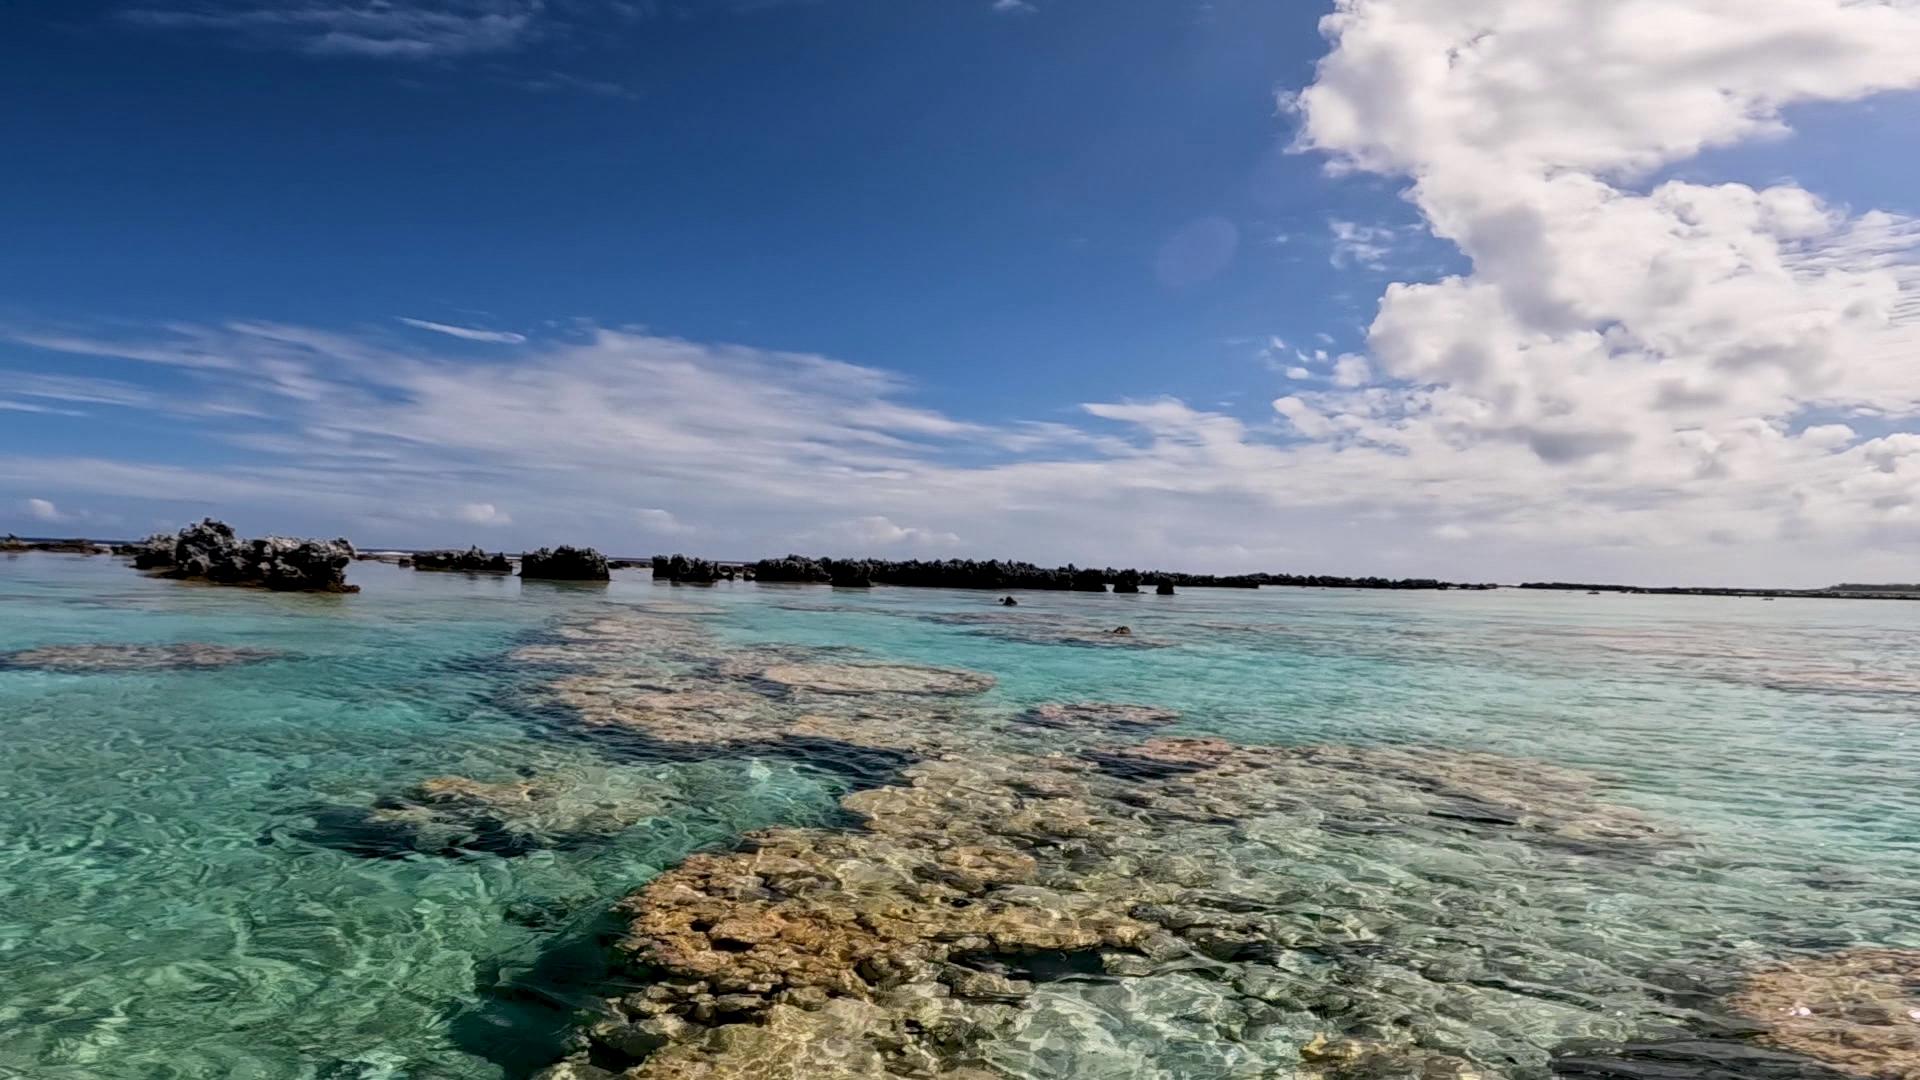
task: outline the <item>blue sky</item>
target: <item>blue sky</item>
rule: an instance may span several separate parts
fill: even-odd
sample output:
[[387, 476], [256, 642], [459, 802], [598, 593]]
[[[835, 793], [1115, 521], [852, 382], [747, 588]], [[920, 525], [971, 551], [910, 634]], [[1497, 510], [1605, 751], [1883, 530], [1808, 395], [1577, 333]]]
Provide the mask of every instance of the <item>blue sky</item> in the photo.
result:
[[593, 542], [621, 552], [967, 554], [1207, 568], [1705, 580], [1899, 576], [1920, 526], [1911, 216], [1920, 15], [1903, 5], [1764, 0], [1744, 16], [1715, 0], [1637, 0], [1593, 21], [1605, 5], [1472, 0], [1440, 14], [1400, 0], [1313, 4], [1210, 3], [488, 0], [148, 0], [44, 5], [12, 14], [0, 54], [0, 379], [0, 530], [131, 535], [216, 512], [248, 531], [344, 532], [364, 544]]

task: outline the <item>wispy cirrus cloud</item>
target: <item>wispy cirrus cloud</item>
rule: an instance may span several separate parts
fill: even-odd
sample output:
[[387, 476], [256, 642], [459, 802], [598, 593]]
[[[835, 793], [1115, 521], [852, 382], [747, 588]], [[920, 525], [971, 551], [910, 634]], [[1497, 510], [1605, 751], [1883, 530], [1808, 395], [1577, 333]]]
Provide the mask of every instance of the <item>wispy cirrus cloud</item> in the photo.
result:
[[191, 3], [130, 7], [118, 13], [125, 23], [150, 29], [218, 34], [247, 46], [295, 51], [316, 55], [353, 56], [381, 59], [421, 60], [513, 51], [533, 42], [544, 30], [548, 6], [541, 0], [320, 0], [264, 0], [252, 3], [230, 4]]
[[513, 332], [495, 331], [398, 316], [397, 321], [408, 326], [468, 341], [499, 344], [522, 344], [527, 340], [525, 335]]

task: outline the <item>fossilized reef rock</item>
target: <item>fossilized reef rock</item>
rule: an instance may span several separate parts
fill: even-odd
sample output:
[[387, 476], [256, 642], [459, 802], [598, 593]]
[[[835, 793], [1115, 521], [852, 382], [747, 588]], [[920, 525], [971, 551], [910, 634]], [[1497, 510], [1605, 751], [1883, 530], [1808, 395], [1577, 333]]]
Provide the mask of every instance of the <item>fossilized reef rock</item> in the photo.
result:
[[448, 550], [421, 552], [412, 557], [413, 569], [425, 571], [456, 571], [474, 573], [510, 573], [512, 569], [511, 561], [502, 553], [489, 555], [476, 545], [464, 551]]
[[222, 584], [257, 586], [286, 591], [355, 592], [359, 587], [345, 584], [345, 570], [356, 554], [351, 543], [342, 538], [329, 541], [271, 536], [250, 540], [237, 537], [230, 526], [210, 518], [179, 531], [168, 548], [162, 535], [149, 538], [134, 555], [135, 568], [165, 570], [166, 576]]
[[1850, 1076], [1880, 1080], [1920, 1080], [1920, 949], [1859, 949], [1803, 959], [1752, 973], [1730, 1003], [1734, 1010], [1764, 1027], [1763, 1041], [1819, 1062]]
[[520, 577], [534, 579], [588, 581], [609, 581], [612, 575], [606, 558], [593, 548], [578, 548], [564, 545], [557, 548], [543, 548], [522, 554]]
[[181, 669], [206, 669], [258, 662], [276, 657], [274, 651], [201, 643], [168, 643], [164, 644], [92, 644], [44, 646], [0, 655], [0, 667], [25, 668], [64, 672], [100, 672]]

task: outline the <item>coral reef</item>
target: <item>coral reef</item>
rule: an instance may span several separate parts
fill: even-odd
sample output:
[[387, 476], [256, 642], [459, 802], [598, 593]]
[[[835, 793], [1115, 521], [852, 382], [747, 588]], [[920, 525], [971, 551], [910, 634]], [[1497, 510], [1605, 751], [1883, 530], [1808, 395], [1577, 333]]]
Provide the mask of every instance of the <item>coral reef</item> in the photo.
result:
[[[1235, 1036], [1257, 1041], [1263, 1028], [1314, 1006], [1325, 990], [1275, 965], [1290, 947], [1328, 938], [1327, 912], [1208, 864], [1206, 836], [1275, 814], [1323, 814], [1328, 806], [1377, 821], [1448, 813], [1469, 796], [1503, 808], [1456, 819], [1554, 849], [1559, 839], [1614, 831], [1627, 842], [1658, 843], [1636, 826], [1602, 829], [1618, 812], [1590, 798], [1590, 783], [1574, 774], [1552, 775], [1541, 788], [1527, 787], [1523, 763], [1504, 765], [1478, 755], [1400, 752], [1371, 750], [1250, 748], [1213, 740], [1166, 739], [1077, 755], [965, 751], [914, 764], [897, 784], [853, 792], [841, 804], [863, 823], [857, 832], [778, 828], [751, 835], [734, 853], [695, 856], [629, 897], [620, 910], [629, 927], [617, 950], [643, 989], [614, 1000], [587, 1028], [575, 1070], [590, 1061], [622, 1068], [623, 1077], [992, 1076], [997, 1043], [1024, 1021], [1037, 988], [1056, 970], [1087, 970], [1107, 979], [1175, 978], [1206, 971], [1208, 984], [1232, 988]], [[1300, 1054], [1323, 1077], [1479, 1075], [1465, 1058], [1396, 1037], [1396, 1014], [1367, 1012], [1388, 1003], [1356, 998], [1344, 1023], [1379, 1036], [1318, 1039]]]
[[1734, 1011], [1762, 1026], [1765, 1042], [1866, 1080], [1920, 1080], [1920, 950], [1862, 948], [1826, 955], [1805, 957], [1751, 973], [1729, 1003]]
[[367, 810], [332, 810], [322, 815], [322, 830], [332, 845], [376, 858], [417, 853], [463, 856], [477, 852], [511, 856], [547, 848], [567, 848], [591, 839], [603, 839], [661, 812], [662, 794], [650, 780], [625, 770], [601, 769], [588, 772], [544, 773], [507, 781], [484, 781], [462, 776], [433, 777], [400, 794], [383, 798]]
[[1125, 733], [1145, 732], [1177, 722], [1181, 716], [1175, 711], [1145, 704], [1084, 703], [1043, 703], [1020, 714], [1016, 722], [1030, 726], [1058, 730], [1084, 730]]
[[280, 654], [269, 650], [189, 642], [157, 644], [90, 644], [41, 646], [0, 655], [0, 668], [31, 669], [74, 673], [185, 669], [206, 669], [253, 663], [275, 658]]

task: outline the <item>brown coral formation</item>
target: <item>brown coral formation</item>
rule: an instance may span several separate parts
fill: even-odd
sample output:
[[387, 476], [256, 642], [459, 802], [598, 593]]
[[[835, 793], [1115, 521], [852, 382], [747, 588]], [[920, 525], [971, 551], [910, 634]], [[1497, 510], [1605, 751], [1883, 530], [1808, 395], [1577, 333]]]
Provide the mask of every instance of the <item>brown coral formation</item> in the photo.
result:
[[996, 681], [990, 676], [974, 672], [896, 664], [871, 664], [782, 663], [769, 666], [759, 674], [764, 680], [789, 689], [826, 694], [866, 694], [963, 695], [981, 693], [992, 688]]
[[[1296, 912], [1267, 886], [1249, 896], [1205, 859], [1206, 838], [1258, 815], [1314, 808], [1421, 818], [1465, 795], [1437, 781], [1458, 768], [1478, 798], [1530, 796], [1526, 812], [1480, 814], [1469, 823], [1549, 844], [1609, 815], [1581, 786], [1522, 793], [1519, 779], [1480, 757], [1245, 747], [1216, 740], [1161, 739], [1077, 756], [970, 752], [908, 767], [903, 783], [854, 792], [841, 801], [865, 826], [857, 832], [781, 829], [754, 834], [736, 853], [696, 856], [628, 898], [620, 910], [631, 922], [618, 950], [647, 989], [615, 1001], [588, 1033], [596, 1060], [624, 1062], [623, 1077], [954, 1076], [989, 1067], [990, 1044], [1017, 1022], [1036, 982], [1027, 973], [1078, 954], [1113, 978], [1195, 967], [1225, 970], [1256, 964], [1299, 942], [1308, 925], [1345, 934], [1317, 908]], [[1382, 1062], [1417, 1063], [1420, 1077], [1473, 1077], [1465, 1061], [1413, 1046], [1356, 1043], [1322, 1054], [1319, 1076], [1362, 1076]], [[1286, 977], [1234, 977], [1257, 1008], [1292, 997]], [[1382, 780], [1366, 768], [1374, 754], [1395, 778]]]
[[68, 673], [137, 671], [179, 669], [207, 669], [259, 662], [275, 658], [278, 654], [269, 650], [200, 643], [168, 643], [164, 644], [92, 644], [43, 646], [0, 655], [0, 668], [35, 669]]
[[1487, 1075], [1462, 1058], [1451, 1055], [1368, 1040], [1333, 1038], [1320, 1034], [1300, 1049], [1300, 1055], [1305, 1067], [1295, 1074], [1295, 1080], [1374, 1080], [1388, 1077], [1412, 1080], [1480, 1080]]
[[511, 855], [553, 846], [565, 846], [581, 838], [609, 836], [663, 811], [663, 802], [648, 780], [617, 769], [576, 773], [551, 773], [518, 780], [491, 782], [463, 776], [430, 777], [399, 796], [384, 799], [365, 814], [359, 828], [371, 834], [361, 840], [361, 846], [384, 853], [483, 851]]
[[1825, 1064], [1849, 1076], [1878, 1080], [1920, 1080], [1920, 949], [1856, 949], [1829, 955], [1803, 958], [1751, 974], [1730, 1002], [1732, 1009], [1764, 1027], [1763, 1041]]
[[1018, 716], [1017, 722], [1027, 726], [1057, 730], [1126, 733], [1141, 733], [1178, 722], [1180, 715], [1177, 711], [1153, 706], [1133, 704], [1076, 702], [1072, 703], [1044, 703], [1027, 710]]

